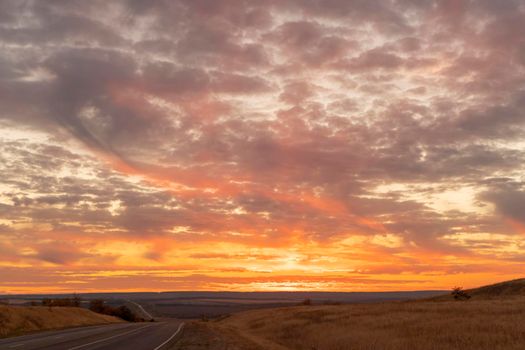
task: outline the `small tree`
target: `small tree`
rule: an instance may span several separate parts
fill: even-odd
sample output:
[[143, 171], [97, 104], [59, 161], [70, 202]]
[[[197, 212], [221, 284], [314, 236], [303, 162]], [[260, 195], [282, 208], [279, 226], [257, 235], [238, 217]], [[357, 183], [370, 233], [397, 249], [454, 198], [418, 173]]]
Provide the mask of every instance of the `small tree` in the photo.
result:
[[312, 305], [312, 303], [311, 299], [308, 298], [304, 300], [301, 303], [301, 305], [308, 305], [306, 306]]
[[471, 298], [471, 296], [465, 291], [464, 291], [462, 287], [454, 287], [451, 293], [455, 300], [467, 300]]
[[79, 295], [75, 293], [74, 294], [72, 300], [72, 306], [76, 307], [80, 307], [81, 305], [81, 301], [82, 301]]

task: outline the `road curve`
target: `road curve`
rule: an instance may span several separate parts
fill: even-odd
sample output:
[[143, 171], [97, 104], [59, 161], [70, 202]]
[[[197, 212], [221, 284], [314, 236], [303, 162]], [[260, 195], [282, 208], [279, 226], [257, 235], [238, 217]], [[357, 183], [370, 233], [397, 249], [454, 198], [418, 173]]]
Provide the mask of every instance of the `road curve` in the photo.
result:
[[176, 320], [164, 320], [160, 322], [153, 322], [117, 324], [98, 326], [83, 327], [58, 331], [50, 331], [4, 339], [0, 339], [0, 350], [7, 350], [128, 350], [167, 350], [176, 341], [182, 330], [183, 322]]

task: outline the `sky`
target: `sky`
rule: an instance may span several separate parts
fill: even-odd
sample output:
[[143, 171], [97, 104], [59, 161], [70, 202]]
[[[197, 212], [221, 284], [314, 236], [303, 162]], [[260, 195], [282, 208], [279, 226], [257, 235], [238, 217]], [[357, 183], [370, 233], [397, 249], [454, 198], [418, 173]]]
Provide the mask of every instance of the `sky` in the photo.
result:
[[10, 0], [0, 1], [0, 293], [201, 290], [268, 291], [288, 290], [361, 291], [449, 289], [455, 286], [471, 287], [524, 276], [525, 264], [525, 9], [524, 1], [336, 0], [216, 0], [40, 1]]

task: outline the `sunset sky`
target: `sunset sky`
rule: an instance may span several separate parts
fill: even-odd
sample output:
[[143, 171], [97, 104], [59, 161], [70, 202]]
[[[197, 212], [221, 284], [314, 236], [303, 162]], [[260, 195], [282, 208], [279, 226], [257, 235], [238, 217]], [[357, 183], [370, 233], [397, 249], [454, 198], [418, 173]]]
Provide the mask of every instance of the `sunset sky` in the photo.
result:
[[0, 293], [193, 290], [299, 290], [360, 291], [448, 289], [458, 285], [468, 287], [524, 276], [525, 268], [525, 1], [327, 0], [29, 1], [0, 1]]

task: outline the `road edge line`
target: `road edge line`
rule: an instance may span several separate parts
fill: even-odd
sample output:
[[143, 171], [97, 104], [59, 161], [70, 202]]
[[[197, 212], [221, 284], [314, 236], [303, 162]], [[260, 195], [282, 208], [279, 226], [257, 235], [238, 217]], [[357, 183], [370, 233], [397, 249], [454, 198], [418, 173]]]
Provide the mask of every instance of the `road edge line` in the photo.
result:
[[180, 332], [184, 325], [184, 323], [181, 323], [178, 328], [176, 332], [169, 338], [164, 342], [158, 346], [154, 349], [152, 350], [158, 350], [160, 349], [170, 341]]

